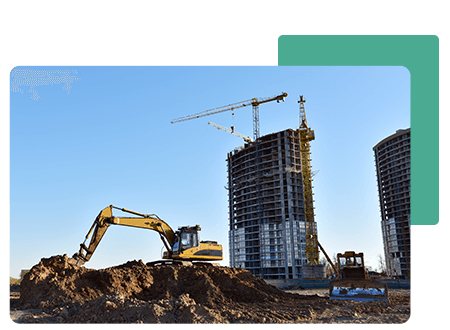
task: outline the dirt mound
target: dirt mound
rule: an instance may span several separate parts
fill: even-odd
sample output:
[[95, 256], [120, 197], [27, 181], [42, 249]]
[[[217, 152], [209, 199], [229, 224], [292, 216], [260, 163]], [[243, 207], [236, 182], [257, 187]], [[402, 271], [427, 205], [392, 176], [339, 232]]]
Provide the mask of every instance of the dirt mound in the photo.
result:
[[329, 300], [328, 297], [313, 295], [302, 295], [284, 292], [256, 277], [244, 269], [205, 265], [183, 266], [179, 265], [147, 267], [142, 261], [131, 261], [119, 266], [96, 270], [72, 265], [68, 262], [69, 258], [65, 255], [44, 258], [25, 275], [20, 286], [20, 303], [13, 306], [12, 316], [16, 322], [23, 323], [203, 323], [273, 323], [298, 322], [302, 323], [321, 322], [373, 322], [400, 323], [405, 321], [409, 315], [409, 296], [393, 304], [387, 302], [371, 303]]
[[[121, 314], [132, 305], [135, 306], [133, 314], [143, 308], [140, 314], [144, 315], [147, 322], [173, 322], [175, 311], [184, 310], [182, 317], [186, 322], [204, 320], [219, 322], [224, 319], [215, 310], [241, 303], [271, 303], [286, 299], [292, 299], [297, 296], [283, 292], [252, 275], [248, 270], [202, 264], [189, 266], [176, 265], [164, 266], [147, 266], [141, 261], [131, 261], [119, 266], [96, 270], [73, 265], [68, 262], [69, 258], [65, 255], [44, 258], [25, 275], [20, 287], [20, 303], [26, 308], [57, 308], [63, 305], [76, 307], [78, 315], [98, 307], [103, 313], [106, 309], [112, 315], [111, 311]], [[78, 316], [74, 315], [73, 322], [81, 321]]]

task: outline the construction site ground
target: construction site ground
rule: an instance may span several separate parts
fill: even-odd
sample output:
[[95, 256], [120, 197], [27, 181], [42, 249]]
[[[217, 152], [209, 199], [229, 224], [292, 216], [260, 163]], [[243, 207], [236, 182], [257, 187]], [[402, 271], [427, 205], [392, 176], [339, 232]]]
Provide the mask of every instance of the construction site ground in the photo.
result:
[[289, 290], [282, 291], [260, 279], [243, 269], [201, 264], [189, 266], [175, 265], [149, 267], [141, 261], [131, 261], [119, 266], [96, 270], [72, 265], [68, 261], [68, 257], [64, 255], [44, 258], [25, 275], [20, 285], [11, 285], [10, 296], [10, 316], [15, 323], [405, 323], [410, 317], [410, 289], [392, 289], [389, 293], [389, 302], [357, 302], [350, 300], [329, 300], [327, 289]]

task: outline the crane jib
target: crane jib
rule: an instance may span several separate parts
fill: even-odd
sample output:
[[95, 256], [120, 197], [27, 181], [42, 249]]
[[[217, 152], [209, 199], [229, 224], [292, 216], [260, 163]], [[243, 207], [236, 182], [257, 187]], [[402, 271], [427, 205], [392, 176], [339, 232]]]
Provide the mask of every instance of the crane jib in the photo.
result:
[[247, 106], [257, 106], [260, 104], [272, 101], [284, 101], [288, 94], [284, 92], [277, 96], [272, 97], [260, 98], [255, 98], [219, 107], [210, 109], [202, 112], [177, 118], [172, 120], [171, 123], [175, 123], [185, 121], [202, 117], [219, 113], [236, 109]]

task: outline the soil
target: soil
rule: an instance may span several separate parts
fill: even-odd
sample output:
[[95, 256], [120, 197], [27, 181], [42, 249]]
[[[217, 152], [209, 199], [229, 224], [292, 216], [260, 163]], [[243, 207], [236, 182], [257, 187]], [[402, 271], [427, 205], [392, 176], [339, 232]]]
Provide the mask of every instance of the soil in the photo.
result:
[[67, 255], [44, 258], [25, 275], [17, 293], [17, 287], [11, 287], [10, 300], [10, 316], [16, 323], [404, 323], [410, 318], [410, 301], [409, 290], [397, 290], [389, 294], [390, 302], [362, 302], [334, 300], [329, 300], [327, 290], [307, 290], [283, 291], [254, 276], [248, 271], [244, 269], [201, 264], [188, 266], [179, 265], [159, 266], [148, 266], [141, 261], [131, 261], [119, 266], [96, 270], [69, 264]]

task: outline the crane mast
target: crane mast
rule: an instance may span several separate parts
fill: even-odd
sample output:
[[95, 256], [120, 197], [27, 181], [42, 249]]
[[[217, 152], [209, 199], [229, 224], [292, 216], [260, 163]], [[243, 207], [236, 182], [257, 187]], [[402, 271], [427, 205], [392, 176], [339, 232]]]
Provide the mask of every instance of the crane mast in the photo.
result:
[[212, 126], [236, 136], [244, 139], [245, 142], [253, 142], [253, 139], [234, 130], [234, 126], [231, 126], [231, 129], [222, 126], [218, 124], [214, 123], [210, 121], [210, 122], [207, 123]]
[[304, 205], [305, 211], [306, 243], [306, 251], [307, 262], [312, 265], [315, 265], [319, 264], [319, 253], [316, 226], [314, 220], [314, 212], [312, 186], [312, 178], [310, 154], [310, 141], [315, 139], [314, 131], [309, 128], [307, 124], [305, 109], [304, 104], [306, 102], [301, 95], [298, 102], [300, 105], [300, 125], [299, 129], [300, 141], [300, 148], [301, 162], [303, 186]]

